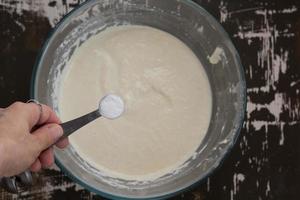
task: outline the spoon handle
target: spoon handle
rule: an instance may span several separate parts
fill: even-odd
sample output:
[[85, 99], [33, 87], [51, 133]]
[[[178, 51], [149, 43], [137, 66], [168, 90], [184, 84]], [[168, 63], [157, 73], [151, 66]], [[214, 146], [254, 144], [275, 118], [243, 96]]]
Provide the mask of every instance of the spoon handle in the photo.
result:
[[68, 137], [70, 135], [74, 132], [90, 122], [100, 117], [101, 115], [99, 112], [98, 108], [97, 110], [96, 110], [85, 115], [67, 122], [60, 124], [62, 127], [64, 132], [62, 138]]

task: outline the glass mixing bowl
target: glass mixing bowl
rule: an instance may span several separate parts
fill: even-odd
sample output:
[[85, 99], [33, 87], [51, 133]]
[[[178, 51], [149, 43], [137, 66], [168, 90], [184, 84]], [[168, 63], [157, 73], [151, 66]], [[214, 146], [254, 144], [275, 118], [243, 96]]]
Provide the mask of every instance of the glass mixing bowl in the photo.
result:
[[206, 136], [194, 155], [180, 167], [176, 173], [170, 173], [156, 180], [147, 182], [127, 181], [106, 176], [83, 160], [76, 152], [71, 145], [65, 150], [55, 149], [56, 164], [74, 180], [86, 188], [98, 194], [115, 199], [141, 199], [164, 198], [177, 193], [208, 176], [219, 164], [234, 144], [242, 125], [245, 108], [245, 81], [243, 69], [237, 52], [226, 33], [217, 21], [205, 10], [191, 1], [184, 0], [91, 0], [83, 4], [65, 17], [56, 27], [46, 42], [38, 60], [33, 76], [32, 89], [32, 97], [37, 100], [52, 107], [59, 114], [57, 97], [61, 80], [61, 73], [75, 50], [87, 39], [111, 26], [122, 25], [145, 25], [157, 28], [172, 34], [181, 40], [192, 49], [204, 66], [210, 81], [213, 97], [213, 105], [210, 125]]

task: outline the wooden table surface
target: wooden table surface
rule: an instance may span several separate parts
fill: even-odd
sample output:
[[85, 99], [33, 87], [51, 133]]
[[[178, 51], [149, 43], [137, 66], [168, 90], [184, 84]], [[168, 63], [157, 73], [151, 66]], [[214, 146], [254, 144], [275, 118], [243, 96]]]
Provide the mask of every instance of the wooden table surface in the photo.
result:
[[[215, 17], [227, 31], [240, 55], [247, 79], [247, 111], [242, 131], [238, 140], [231, 153], [217, 170], [209, 177], [192, 189], [173, 198], [174, 199], [233, 200], [262, 200], [266, 199], [291, 200], [300, 199], [300, 145], [300, 65], [300, 0], [195, 0]], [[63, 16], [83, 1], [74, 0], [0, 0], [0, 107], [5, 107], [17, 100], [25, 101], [29, 100], [30, 80], [33, 66], [39, 51], [49, 32]], [[8, 200], [13, 199], [39, 199], [43, 200], [54, 199], [104, 199], [85, 190], [73, 182], [57, 169], [43, 171], [35, 175], [37, 181], [34, 187], [30, 190], [17, 195], [11, 195], [0, 189], [0, 199]]]

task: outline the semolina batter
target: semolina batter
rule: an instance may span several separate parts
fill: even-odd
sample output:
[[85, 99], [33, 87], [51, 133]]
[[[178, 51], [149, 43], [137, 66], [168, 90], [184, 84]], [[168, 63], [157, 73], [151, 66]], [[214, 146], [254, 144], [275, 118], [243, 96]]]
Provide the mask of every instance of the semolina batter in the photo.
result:
[[69, 61], [60, 90], [59, 108], [62, 121], [66, 121], [77, 117], [96, 109], [101, 98], [107, 94], [117, 94], [124, 100], [125, 111], [119, 118], [112, 120], [104, 118], [100, 118], [84, 127], [70, 137], [70, 142], [80, 156], [96, 168], [110, 176], [131, 180], [145, 180], [154, 179], [174, 170], [192, 156], [204, 137], [210, 123], [212, 100], [209, 82], [204, 69], [196, 56], [183, 42], [171, 35], [157, 29], [144, 26], [133, 26], [129, 25], [109, 28], [89, 39], [78, 48]]

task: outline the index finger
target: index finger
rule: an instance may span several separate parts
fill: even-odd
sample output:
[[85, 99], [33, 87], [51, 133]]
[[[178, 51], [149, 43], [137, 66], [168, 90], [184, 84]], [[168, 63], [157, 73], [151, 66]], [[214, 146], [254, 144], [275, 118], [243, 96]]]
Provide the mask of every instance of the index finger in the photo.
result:
[[29, 103], [15, 102], [6, 109], [6, 113], [11, 116], [15, 118], [16, 117], [20, 117], [21, 119], [25, 119], [28, 126], [29, 132], [35, 126], [44, 124], [53, 123], [60, 124], [61, 122], [60, 120], [55, 113], [49, 106], [42, 104], [35, 103], [33, 102]]
[[55, 113], [49, 106], [42, 104], [32, 103], [28, 103], [27, 106], [28, 112], [31, 113], [30, 128], [34, 127], [33, 126], [51, 123], [55, 123], [60, 124], [61, 122], [57, 115]]
[[26, 103], [16, 102], [7, 108], [8, 114], [12, 113], [12, 116], [18, 116], [26, 120], [28, 124], [29, 132], [34, 126], [49, 123], [55, 123], [59, 125], [60, 121], [59, 119], [55, 113], [49, 106], [32, 102], [30, 103]]

